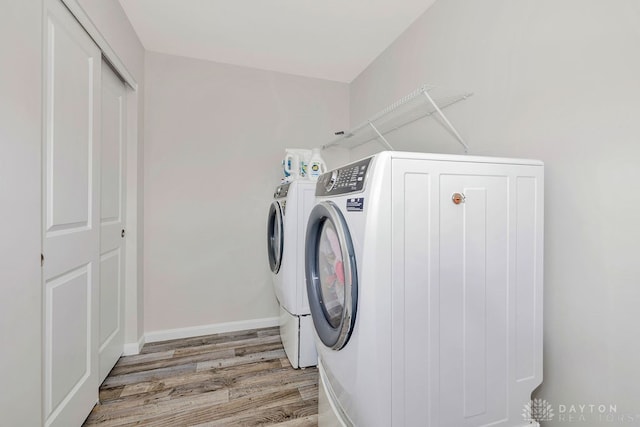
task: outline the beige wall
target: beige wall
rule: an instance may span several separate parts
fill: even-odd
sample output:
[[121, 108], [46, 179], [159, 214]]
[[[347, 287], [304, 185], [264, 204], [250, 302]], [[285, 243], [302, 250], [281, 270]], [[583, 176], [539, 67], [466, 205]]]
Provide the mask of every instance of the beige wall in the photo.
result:
[[287, 147], [315, 147], [330, 139], [334, 130], [346, 128], [348, 116], [348, 86], [344, 84], [148, 52], [146, 60], [145, 187], [145, 332], [152, 332], [274, 317], [278, 314], [266, 252], [266, 218], [273, 191], [281, 176], [280, 162]]
[[141, 87], [144, 77], [144, 49], [125, 13], [118, 1], [77, 0], [87, 14], [116, 53], [127, 69], [134, 77]]
[[[617, 414], [640, 415], [640, 371], [638, 367], [640, 311], [640, 265], [638, 258], [640, 192], [636, 191], [640, 177], [640, 54], [640, 4], [634, 0], [607, 2], [592, 0], [528, 0], [518, 1], [492, 0], [471, 2], [466, 0], [439, 0], [407, 31], [350, 85], [352, 126], [426, 82], [476, 93], [473, 97], [445, 111], [471, 145], [471, 154], [536, 158], [546, 163], [545, 292], [545, 336], [544, 383], [535, 396], [549, 400], [556, 408], [556, 420], [547, 425], [562, 425], [558, 404], [617, 404]], [[429, 119], [406, 133], [407, 140], [397, 140], [396, 148], [461, 153], [459, 145]], [[596, 414], [586, 413], [580, 425], [603, 425]], [[354, 158], [380, 148], [371, 145], [352, 152]]]
[[41, 84], [42, 6], [40, 2], [28, 1], [3, 2], [0, 18], [0, 144], [0, 219], [3, 224], [0, 241], [0, 286], [2, 293], [0, 300], [0, 382], [4, 390], [0, 393], [0, 424], [38, 426], [41, 422], [41, 350], [42, 289], [40, 267], [41, 238], [40, 165], [41, 130]]

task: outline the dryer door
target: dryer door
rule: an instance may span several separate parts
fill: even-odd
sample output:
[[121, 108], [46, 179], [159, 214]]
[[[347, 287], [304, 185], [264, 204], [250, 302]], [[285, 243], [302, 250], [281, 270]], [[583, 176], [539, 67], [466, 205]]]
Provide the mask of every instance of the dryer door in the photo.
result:
[[268, 216], [267, 233], [267, 247], [269, 262], [271, 270], [275, 275], [280, 269], [283, 251], [283, 241], [284, 237], [283, 226], [283, 214], [281, 206], [278, 201], [274, 201], [270, 207]]
[[309, 303], [314, 325], [320, 339], [327, 347], [338, 350], [344, 347], [348, 341], [355, 323], [358, 291], [357, 270], [352, 240], [345, 220], [338, 207], [332, 202], [322, 202], [314, 207], [310, 215], [307, 227], [305, 265]]

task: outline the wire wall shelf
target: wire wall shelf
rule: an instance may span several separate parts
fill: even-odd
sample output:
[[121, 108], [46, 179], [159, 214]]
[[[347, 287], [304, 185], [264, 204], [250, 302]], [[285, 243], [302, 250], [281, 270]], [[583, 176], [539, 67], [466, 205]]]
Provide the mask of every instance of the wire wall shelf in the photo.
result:
[[441, 110], [470, 97], [474, 93], [469, 93], [450, 95], [444, 94], [442, 90], [430, 85], [424, 85], [390, 105], [373, 116], [365, 122], [346, 132], [322, 147], [324, 149], [337, 146], [345, 148], [353, 148], [372, 141], [377, 140], [387, 148], [393, 151], [393, 148], [385, 136], [386, 135], [420, 119], [434, 115], [439, 118], [440, 123], [451, 133], [464, 148], [464, 153], [468, 152], [469, 147], [450, 121]]

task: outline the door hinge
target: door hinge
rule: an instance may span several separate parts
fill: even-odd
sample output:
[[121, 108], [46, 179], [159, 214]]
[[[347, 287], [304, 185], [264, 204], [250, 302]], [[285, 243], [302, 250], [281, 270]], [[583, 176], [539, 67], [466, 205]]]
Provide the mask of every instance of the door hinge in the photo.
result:
[[41, 268], [44, 264], [44, 254], [41, 253]]

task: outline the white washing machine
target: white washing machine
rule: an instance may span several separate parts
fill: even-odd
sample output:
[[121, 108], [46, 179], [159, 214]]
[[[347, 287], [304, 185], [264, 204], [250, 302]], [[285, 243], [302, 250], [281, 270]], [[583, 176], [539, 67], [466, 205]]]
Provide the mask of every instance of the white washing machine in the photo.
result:
[[530, 426], [523, 413], [533, 391], [542, 382], [543, 166], [537, 161], [395, 152], [384, 152], [324, 174], [317, 183], [316, 204], [310, 214], [306, 240], [306, 271], [310, 307], [316, 332], [320, 375], [319, 426], [403, 426]]
[[290, 183], [281, 185], [276, 188], [273, 201], [269, 209], [267, 229], [267, 245], [270, 267], [273, 274], [274, 288], [280, 307], [280, 333], [285, 351], [292, 366], [297, 369], [317, 365], [317, 355], [314, 343], [314, 334], [306, 290], [306, 283], [304, 271], [304, 241], [308, 215], [314, 204], [315, 183], [307, 180], [297, 180]]

